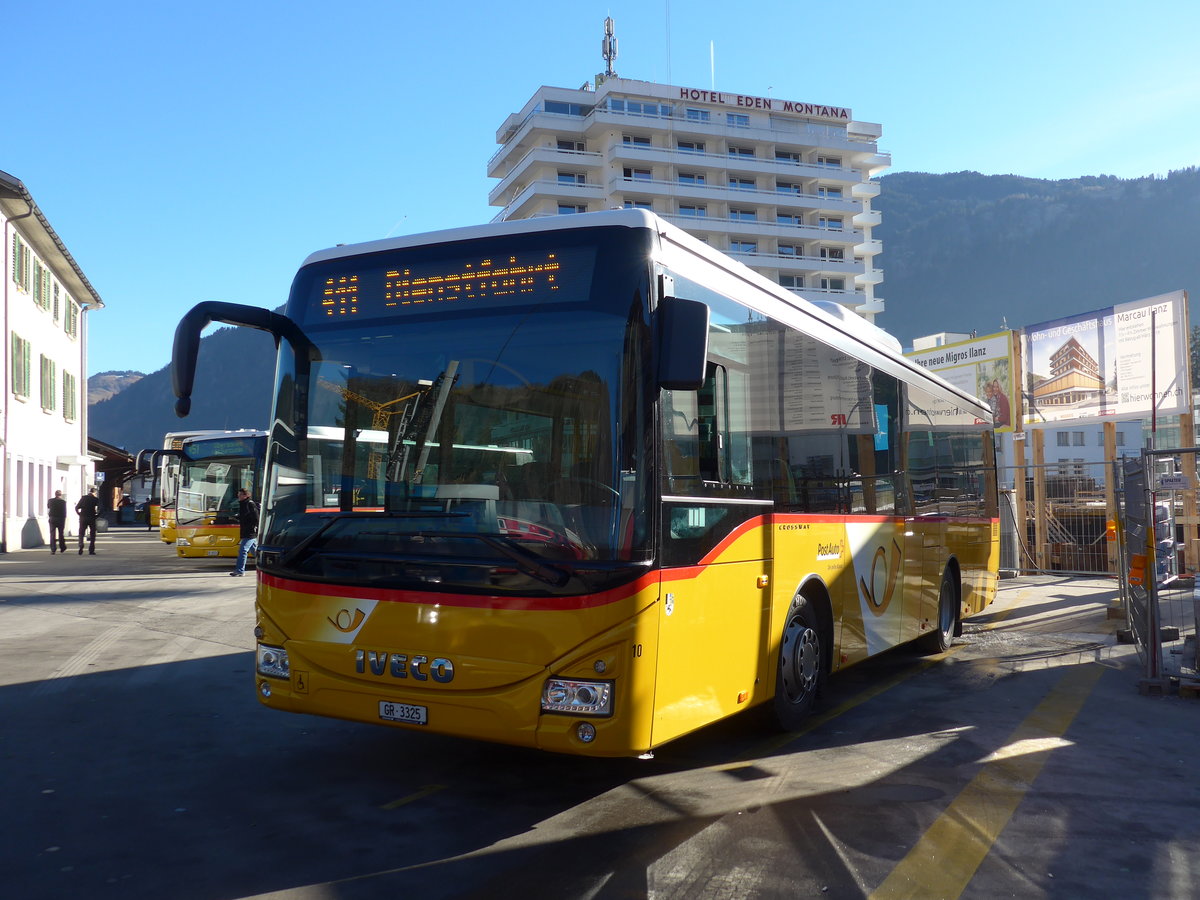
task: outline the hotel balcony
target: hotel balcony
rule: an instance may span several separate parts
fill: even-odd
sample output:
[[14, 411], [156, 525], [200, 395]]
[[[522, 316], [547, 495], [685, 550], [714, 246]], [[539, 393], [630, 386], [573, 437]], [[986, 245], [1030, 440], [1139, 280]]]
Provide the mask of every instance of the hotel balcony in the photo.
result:
[[595, 210], [603, 208], [598, 204], [606, 199], [603, 188], [600, 184], [581, 184], [551, 180], [539, 180], [524, 186], [517, 194], [491, 221], [497, 221], [527, 217], [528, 213], [543, 199], [572, 204], [581, 204], [596, 201], [592, 205]]
[[553, 177], [559, 167], [589, 173], [596, 172], [593, 181], [599, 181], [599, 171], [603, 164], [603, 156], [599, 153], [563, 150], [554, 147], [540, 146], [531, 149], [511, 167], [489, 193], [489, 205], [499, 205], [501, 197], [516, 184], [530, 179], [530, 169], [545, 167], [546, 171], [535, 173], [538, 177]]

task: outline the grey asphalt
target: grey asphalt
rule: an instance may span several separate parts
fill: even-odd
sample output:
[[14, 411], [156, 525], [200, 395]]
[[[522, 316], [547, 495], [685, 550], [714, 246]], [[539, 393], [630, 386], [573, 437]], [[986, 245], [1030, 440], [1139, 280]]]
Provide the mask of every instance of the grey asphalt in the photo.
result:
[[733, 719], [665, 746], [649, 761], [583, 760], [367, 725], [276, 713], [259, 707], [253, 692], [253, 578], [228, 578], [232, 560], [184, 560], [142, 528], [101, 533], [95, 556], [29, 550], [0, 555], [0, 790], [5, 828], [0, 847], [0, 894], [16, 898], [101, 897], [371, 897], [390, 893], [437, 897], [660, 897], [889, 896], [1193, 898], [1200, 893], [1200, 699], [1141, 695], [1138, 654], [1116, 640], [1115, 582], [1097, 578], [1029, 577], [1005, 580], [994, 607], [970, 621], [947, 655], [930, 660], [899, 650], [833, 678], [823, 711], [801, 735], [770, 735]]

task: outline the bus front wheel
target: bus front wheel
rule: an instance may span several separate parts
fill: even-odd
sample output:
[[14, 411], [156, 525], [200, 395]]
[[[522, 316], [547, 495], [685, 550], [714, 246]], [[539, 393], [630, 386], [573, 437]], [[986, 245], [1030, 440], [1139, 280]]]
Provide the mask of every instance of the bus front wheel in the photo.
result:
[[775, 695], [773, 702], [775, 720], [782, 729], [791, 731], [799, 729], [814, 709], [825, 678], [823, 643], [819, 620], [810, 600], [799, 594], [793, 601], [786, 618], [781, 639]]
[[938, 618], [936, 626], [922, 638], [921, 649], [930, 654], [942, 653], [949, 649], [952, 643], [958, 622], [959, 587], [952, 568], [948, 566], [944, 571], [939, 591]]

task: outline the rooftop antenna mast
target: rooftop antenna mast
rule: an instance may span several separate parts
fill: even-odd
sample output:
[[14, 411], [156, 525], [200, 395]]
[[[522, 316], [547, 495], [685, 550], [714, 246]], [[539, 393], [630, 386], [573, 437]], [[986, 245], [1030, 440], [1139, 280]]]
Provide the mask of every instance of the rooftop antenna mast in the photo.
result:
[[618, 76], [613, 67], [613, 63], [618, 53], [618, 42], [614, 35], [614, 21], [611, 16], [604, 19], [604, 27], [605, 35], [602, 41], [602, 55], [605, 60], [606, 66], [604, 76], [605, 80]]

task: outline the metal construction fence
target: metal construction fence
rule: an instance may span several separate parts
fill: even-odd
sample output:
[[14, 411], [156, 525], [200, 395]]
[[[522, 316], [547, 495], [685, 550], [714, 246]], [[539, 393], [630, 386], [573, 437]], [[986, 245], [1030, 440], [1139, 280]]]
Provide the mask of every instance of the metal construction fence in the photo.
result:
[[1107, 575], [1120, 579], [1121, 610], [1128, 626], [1124, 633], [1135, 642], [1146, 673], [1144, 684], [1155, 691], [1177, 686], [1182, 690], [1200, 690], [1200, 660], [1197, 653], [1197, 621], [1200, 617], [1200, 601], [1196, 593], [1196, 573], [1200, 571], [1200, 514], [1197, 507], [1197, 467], [1200, 448], [1148, 451], [1110, 463], [1067, 463], [1001, 469], [1001, 570], [1016, 574], [1043, 573]]

